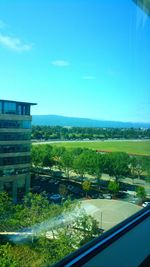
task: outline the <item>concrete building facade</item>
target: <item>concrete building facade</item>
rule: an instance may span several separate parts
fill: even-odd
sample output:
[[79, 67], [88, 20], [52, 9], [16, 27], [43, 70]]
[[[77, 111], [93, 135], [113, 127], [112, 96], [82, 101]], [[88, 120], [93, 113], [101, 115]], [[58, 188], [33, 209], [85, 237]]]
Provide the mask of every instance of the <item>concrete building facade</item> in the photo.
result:
[[30, 109], [31, 105], [37, 105], [33, 103], [4, 100], [0, 100], [0, 191], [4, 190], [9, 192], [13, 199], [13, 203], [17, 202], [18, 191], [28, 192], [30, 188], [30, 174], [31, 154], [30, 150], [31, 146], [31, 122], [32, 118], [30, 114]]

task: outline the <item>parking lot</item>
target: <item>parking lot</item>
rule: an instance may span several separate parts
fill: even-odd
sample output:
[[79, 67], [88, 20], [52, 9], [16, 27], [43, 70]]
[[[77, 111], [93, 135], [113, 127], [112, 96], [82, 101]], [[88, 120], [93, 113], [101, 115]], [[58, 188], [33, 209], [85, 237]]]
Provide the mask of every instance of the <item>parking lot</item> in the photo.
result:
[[[120, 182], [121, 191], [115, 196], [109, 193], [107, 189], [108, 185], [108, 181], [102, 180], [101, 179], [100, 191], [98, 190], [97, 185], [97, 179], [92, 179], [92, 188], [87, 192], [83, 190], [81, 181], [77, 181], [81, 179], [79, 176], [75, 181], [71, 176], [70, 179], [68, 179], [60, 174], [60, 172], [53, 172], [50, 174], [33, 174], [31, 181], [31, 192], [36, 193], [40, 193], [44, 191], [48, 194], [48, 199], [50, 200], [52, 196], [56, 194], [60, 194], [61, 199], [64, 200], [69, 197], [73, 200], [74, 199], [78, 199], [82, 200], [87, 199], [107, 199], [109, 200], [113, 198], [114, 199], [119, 200], [137, 205], [142, 205], [141, 201], [136, 195], [134, 186], [129, 184], [125, 184]], [[146, 198], [145, 201], [149, 201], [149, 198]]]
[[[71, 195], [71, 199], [78, 199], [82, 202], [81, 206], [85, 209], [88, 214], [93, 216], [99, 223], [99, 227], [104, 229], [106, 231], [127, 218], [142, 208], [141, 206], [135, 205], [137, 204], [135, 200], [135, 194], [125, 194], [118, 200], [107, 196], [111, 194], [99, 194], [93, 190], [89, 193], [87, 198], [85, 198], [85, 193], [82, 189], [81, 184], [70, 182], [72, 181], [55, 179], [54, 177], [48, 177], [41, 175], [36, 179], [32, 180], [32, 188], [39, 193], [42, 191], [46, 191], [49, 195], [49, 199], [52, 199], [52, 196], [58, 197], [60, 185], [65, 185], [67, 190], [67, 196]], [[63, 200], [63, 196], [62, 197]]]
[[141, 209], [143, 207], [138, 206], [134, 204], [123, 201], [118, 200], [114, 200], [110, 199], [111, 200], [103, 199], [91, 199], [87, 200], [83, 200], [81, 206], [85, 209], [88, 214], [92, 216], [99, 222], [99, 226], [105, 230], [103, 231], [106, 231], [135, 213]]

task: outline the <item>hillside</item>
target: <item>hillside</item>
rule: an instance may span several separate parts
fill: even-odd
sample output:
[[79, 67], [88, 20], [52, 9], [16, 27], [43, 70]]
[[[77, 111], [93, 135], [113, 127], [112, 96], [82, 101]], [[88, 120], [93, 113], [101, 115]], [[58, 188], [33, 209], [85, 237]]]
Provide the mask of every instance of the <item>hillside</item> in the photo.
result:
[[84, 118], [67, 117], [63, 116], [53, 115], [33, 115], [32, 118], [32, 124], [35, 125], [41, 125], [54, 126], [58, 125], [61, 126], [80, 127], [90, 127], [113, 128], [132, 128], [130, 127], [139, 128], [150, 128], [150, 123], [138, 123], [124, 122], [114, 121], [96, 120]]

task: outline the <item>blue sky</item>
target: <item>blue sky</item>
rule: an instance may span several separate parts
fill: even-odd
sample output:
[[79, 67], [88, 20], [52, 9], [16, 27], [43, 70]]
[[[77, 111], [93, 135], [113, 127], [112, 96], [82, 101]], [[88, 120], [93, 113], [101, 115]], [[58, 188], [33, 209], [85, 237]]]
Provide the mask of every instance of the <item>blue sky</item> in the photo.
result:
[[32, 114], [51, 114], [98, 119], [143, 122], [150, 122], [150, 18], [145, 15], [135, 4], [132, 0], [121, 1], [116, 0], [37, 0], [0, 0], [0, 98], [24, 101], [35, 102], [39, 105], [32, 107]]

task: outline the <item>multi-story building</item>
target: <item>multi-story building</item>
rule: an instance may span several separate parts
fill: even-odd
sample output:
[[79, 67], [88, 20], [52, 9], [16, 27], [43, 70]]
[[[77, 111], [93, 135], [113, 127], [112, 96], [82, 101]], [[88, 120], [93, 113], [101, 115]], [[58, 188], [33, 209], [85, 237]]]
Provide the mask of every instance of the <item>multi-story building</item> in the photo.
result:
[[30, 157], [31, 135], [31, 122], [32, 118], [30, 114], [30, 106], [36, 104], [30, 103], [14, 101], [4, 100], [0, 100], [0, 191], [6, 190], [10, 193], [13, 199], [13, 203], [17, 201], [18, 188], [20, 191], [22, 187], [23, 192], [28, 192], [30, 188], [30, 167], [31, 161]]

